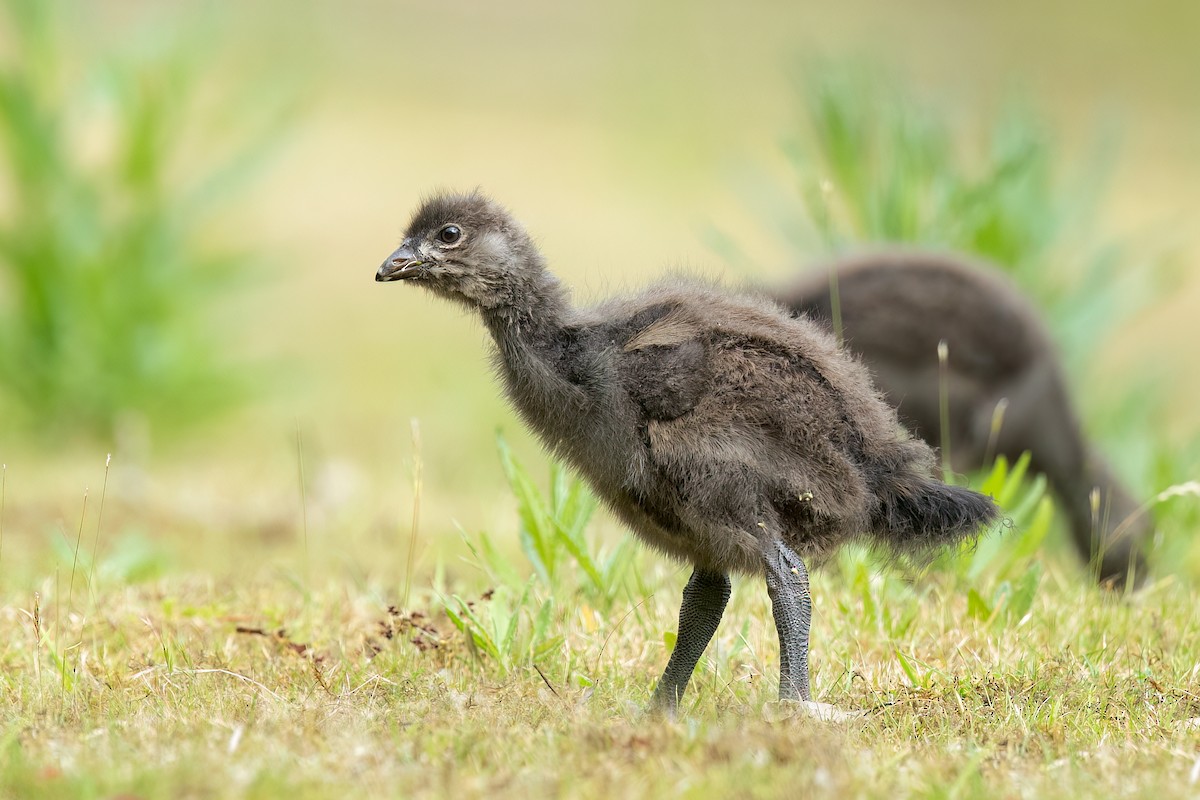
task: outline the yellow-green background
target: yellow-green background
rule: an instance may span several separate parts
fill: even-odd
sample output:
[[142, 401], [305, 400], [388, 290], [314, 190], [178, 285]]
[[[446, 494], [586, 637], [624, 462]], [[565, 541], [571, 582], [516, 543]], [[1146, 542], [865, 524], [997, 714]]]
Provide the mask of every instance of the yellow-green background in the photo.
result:
[[[766, 184], [800, 212], [780, 143], [801, 125], [800, 73], [817, 58], [865, 58], [899, 75], [924, 99], [949, 110], [966, 142], [1013, 96], [1024, 98], [1055, 127], [1068, 161], [1116, 122], [1123, 142], [1099, 236], [1136, 234], [1180, 248], [1187, 266], [1182, 288], [1096, 346], [1093, 363], [1077, 391], [1082, 399], [1120, 384], [1129, 367], [1147, 359], [1171, 364], [1171, 429], [1188, 435], [1200, 420], [1193, 398], [1200, 385], [1192, 360], [1200, 295], [1196, 223], [1200, 216], [1200, 6], [1189, 2], [967, 4], [923, 0], [905, 3], [282, 3], [229, 4], [112, 2], [82, 3], [70, 12], [83, 42], [79, 56], [163, 40], [173, 25], [202, 27], [209, 56], [203, 88], [212, 104], [249, 86], [288, 97], [294, 108], [270, 165], [225, 209], [210, 235], [247, 244], [263, 257], [264, 277], [226, 300], [239, 358], [271, 366], [265, 390], [248, 407], [180, 443], [158, 432], [152, 442], [117, 442], [109, 488], [113, 526], [133, 525], [152, 538], [196, 527], [176, 551], [180, 562], [245, 568], [237, 553], [253, 541], [295, 540], [304, 524], [297, 477], [297, 429], [310, 482], [308, 533], [315, 546], [360, 534], [387, 552], [410, 515], [413, 454], [409, 420], [420, 420], [425, 470], [423, 527], [436, 537], [462, 527], [511, 530], [511, 510], [494, 453], [493, 431], [502, 424], [529, 461], [536, 451], [499, 398], [487, 365], [484, 333], [473, 319], [409, 286], [374, 284], [373, 270], [396, 243], [412, 208], [435, 188], [483, 188], [514, 209], [580, 300], [635, 287], [668, 268], [745, 281], [783, 278], [806, 260], [769, 221], [756, 218], [746, 197]], [[82, 445], [51, 452], [15, 438], [7, 442], [9, 564], [76, 524], [84, 486], [96, 493], [107, 447]], [[711, 225], [733, 236], [748, 257], [728, 264], [703, 241]], [[204, 154], [203, 140], [181, 144]], [[356, 564], [377, 567], [368, 551]]]

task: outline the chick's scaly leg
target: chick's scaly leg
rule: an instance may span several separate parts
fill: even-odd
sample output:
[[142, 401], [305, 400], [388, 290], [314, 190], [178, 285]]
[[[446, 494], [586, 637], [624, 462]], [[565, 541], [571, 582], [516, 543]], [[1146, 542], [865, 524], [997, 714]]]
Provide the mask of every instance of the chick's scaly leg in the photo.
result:
[[785, 543], [776, 539], [765, 544], [764, 551], [765, 576], [780, 644], [781, 672], [779, 694], [781, 700], [811, 700], [808, 659], [809, 639], [812, 611], [808, 573], [803, 562]]
[[677, 638], [668, 664], [654, 692], [653, 708], [674, 712], [699, 660], [717, 628], [730, 595], [730, 581], [727, 575], [696, 568], [684, 589]]

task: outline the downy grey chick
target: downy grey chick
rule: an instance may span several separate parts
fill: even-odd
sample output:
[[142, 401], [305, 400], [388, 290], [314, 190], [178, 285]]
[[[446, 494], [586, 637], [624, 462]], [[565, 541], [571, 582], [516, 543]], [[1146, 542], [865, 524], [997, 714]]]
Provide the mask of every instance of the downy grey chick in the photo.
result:
[[824, 555], [840, 544], [860, 537], [901, 550], [924, 550], [971, 536], [998, 514], [992, 499], [933, 479], [934, 458], [928, 446], [902, 429], [893, 410], [876, 393], [863, 366], [838, 349], [832, 336], [815, 323], [792, 317], [772, 301], [675, 280], [589, 308], [575, 308], [521, 225], [496, 203], [478, 194], [434, 196], [416, 212], [399, 246], [377, 270], [376, 281], [408, 281], [478, 311], [496, 344], [495, 362], [511, 404], [548, 447], [583, 476], [599, 496], [645, 543], [695, 568], [684, 590], [676, 645], [654, 694], [655, 706], [673, 711], [724, 612], [733, 572], [765, 577], [781, 648], [780, 699], [810, 700], [808, 659], [811, 601], [805, 559]]

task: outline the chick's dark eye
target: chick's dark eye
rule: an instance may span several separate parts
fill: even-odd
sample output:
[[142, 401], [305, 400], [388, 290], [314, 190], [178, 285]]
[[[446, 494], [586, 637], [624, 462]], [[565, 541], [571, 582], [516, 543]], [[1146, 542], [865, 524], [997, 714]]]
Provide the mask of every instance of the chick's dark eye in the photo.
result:
[[455, 225], [447, 225], [438, 231], [437, 238], [442, 242], [448, 244], [452, 244], [458, 241], [461, 237], [462, 233], [460, 228]]

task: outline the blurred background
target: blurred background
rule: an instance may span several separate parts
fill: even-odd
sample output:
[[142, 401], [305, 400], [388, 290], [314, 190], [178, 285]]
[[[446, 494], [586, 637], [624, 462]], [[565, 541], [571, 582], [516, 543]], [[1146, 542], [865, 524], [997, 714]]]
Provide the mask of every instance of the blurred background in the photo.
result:
[[[421, 462], [421, 564], [427, 569], [460, 544], [456, 530], [515, 531], [514, 505], [495, 451], [498, 427], [530, 466], [544, 459], [497, 395], [478, 322], [406, 285], [375, 285], [372, 276], [421, 198], [437, 188], [484, 188], [523, 219], [555, 269], [585, 302], [679, 269], [742, 284], [779, 283], [822, 256], [867, 242], [902, 240], [971, 251], [1007, 267], [1052, 319], [1089, 429], [1143, 496], [1195, 477], [1200, 374], [1191, 357], [1200, 332], [1200, 101], [1200, 5], [1180, 0], [970, 6], [937, 0], [902, 3], [607, 4], [358, 2], [338, 4], [2, 0], [0, 23], [0, 457], [6, 466], [0, 582], [18, 585], [70, 557], [77, 526], [105, 528], [99, 554], [122, 570], [297, 568], [302, 540], [321, 570], [402, 574]], [[1164, 522], [1158, 567], [1200, 576], [1200, 549], [1190, 546], [1196, 515], [1179, 512]]]

